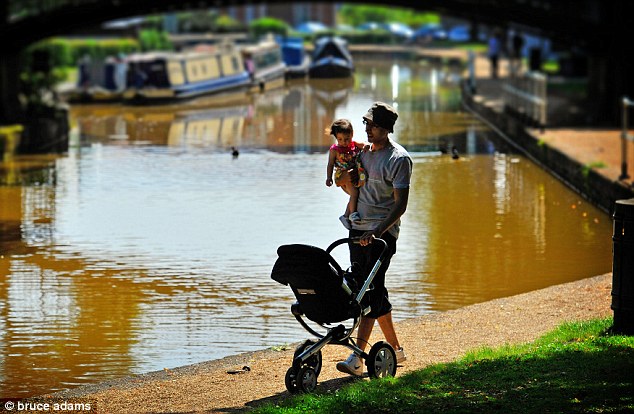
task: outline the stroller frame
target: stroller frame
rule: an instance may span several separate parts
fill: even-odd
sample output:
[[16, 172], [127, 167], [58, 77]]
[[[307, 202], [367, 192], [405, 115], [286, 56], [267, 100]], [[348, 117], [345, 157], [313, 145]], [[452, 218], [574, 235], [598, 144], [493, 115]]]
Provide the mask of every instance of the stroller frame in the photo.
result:
[[[373, 243], [379, 243], [382, 249], [380, 254], [362, 285], [357, 291], [352, 289], [347, 283], [351, 282], [352, 273], [348, 271], [343, 271], [329, 253], [342, 244], [359, 243], [359, 238], [344, 238], [335, 241], [329, 245], [325, 251], [331, 267], [342, 279], [341, 289], [345, 292], [344, 296], [349, 300], [348, 307], [352, 320], [352, 326], [347, 326], [342, 323], [311, 320], [326, 330], [326, 334], [321, 334], [311, 327], [304, 319], [305, 315], [301, 307], [300, 299], [307, 289], [298, 289], [290, 282], [283, 277], [276, 273], [277, 261], [272, 274], [273, 279], [283, 284], [290, 284], [298, 300], [291, 305], [291, 312], [303, 328], [318, 338], [317, 341], [307, 340], [296, 348], [292, 365], [286, 373], [285, 384], [288, 391], [292, 393], [303, 392], [311, 392], [316, 388], [318, 376], [321, 370], [322, 360], [321, 349], [329, 344], [344, 346], [366, 361], [369, 377], [376, 378], [396, 375], [396, 355], [392, 346], [387, 341], [380, 341], [374, 344], [368, 353], [364, 352], [350, 335], [358, 328], [362, 317], [368, 314], [371, 310], [370, 306], [363, 307], [362, 300], [371, 287], [372, 282], [383, 262], [387, 251], [387, 244], [383, 239], [377, 238]], [[300, 248], [317, 249], [311, 246], [297, 245], [280, 246], [278, 253], [281, 261], [282, 255], [280, 251], [286, 247], [300, 246]]]

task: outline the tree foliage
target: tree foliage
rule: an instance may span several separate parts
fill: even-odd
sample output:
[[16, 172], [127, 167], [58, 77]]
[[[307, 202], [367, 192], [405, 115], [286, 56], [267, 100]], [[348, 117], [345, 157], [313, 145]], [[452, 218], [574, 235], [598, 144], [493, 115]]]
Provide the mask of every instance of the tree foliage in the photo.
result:
[[143, 51], [160, 50], [173, 50], [173, 46], [170, 41], [166, 32], [154, 30], [141, 30], [139, 34], [139, 42]]
[[386, 6], [360, 5], [344, 4], [339, 11], [339, 16], [342, 23], [357, 26], [367, 22], [387, 23], [390, 22], [401, 22], [407, 24], [412, 27], [417, 27], [426, 23], [436, 23], [440, 22], [440, 16], [435, 13], [418, 12], [412, 9], [406, 8], [398, 8]]
[[249, 31], [252, 37], [259, 38], [269, 33], [285, 36], [288, 34], [289, 28], [288, 24], [281, 20], [274, 18], [266, 17], [258, 19], [252, 21], [249, 26]]

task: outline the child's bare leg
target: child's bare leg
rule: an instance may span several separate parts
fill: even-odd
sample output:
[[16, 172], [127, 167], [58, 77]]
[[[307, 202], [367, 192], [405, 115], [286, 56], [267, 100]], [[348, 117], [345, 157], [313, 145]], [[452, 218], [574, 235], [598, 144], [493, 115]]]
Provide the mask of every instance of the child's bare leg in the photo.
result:
[[357, 201], [358, 197], [358, 190], [352, 183], [349, 175], [347, 171], [344, 171], [341, 176], [338, 184], [346, 194], [350, 196], [346, 209], [344, 216], [347, 217], [356, 210]]
[[[343, 183], [345, 184], [341, 184], [341, 187], [344, 192], [350, 196], [349, 200], [346, 206], [346, 210], [345, 211], [344, 216], [347, 217], [353, 212], [356, 210], [352, 208], [352, 204], [351, 206], [353, 196], [353, 192], [356, 188], [349, 183]], [[354, 204], [355, 204], [356, 207], [356, 201]]]
[[350, 185], [348, 191], [347, 191], [350, 196], [349, 203], [348, 201], [347, 214], [349, 215], [357, 211], [357, 205], [359, 194], [359, 189], [353, 185]]

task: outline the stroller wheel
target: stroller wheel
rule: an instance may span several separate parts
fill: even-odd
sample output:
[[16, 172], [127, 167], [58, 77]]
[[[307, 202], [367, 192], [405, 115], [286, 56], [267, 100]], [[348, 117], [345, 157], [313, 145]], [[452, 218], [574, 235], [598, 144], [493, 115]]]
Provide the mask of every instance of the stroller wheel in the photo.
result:
[[373, 345], [368, 355], [369, 357], [366, 362], [369, 376], [373, 378], [380, 378], [390, 376], [395, 376], [397, 367], [396, 355], [394, 349], [388, 342], [380, 341]]
[[[322, 367], [322, 354], [320, 349], [316, 354], [313, 355], [303, 363], [313, 368], [317, 376], [319, 375]], [[317, 343], [311, 340], [307, 340], [297, 347], [294, 353], [293, 359], [297, 358], [304, 350], [311, 346]]]
[[296, 380], [297, 380], [297, 374], [296, 370], [292, 367], [290, 367], [287, 371], [285, 377], [285, 384], [288, 391], [292, 394], [298, 393], [299, 392], [299, 388]]
[[297, 375], [296, 382], [299, 388], [302, 392], [309, 393], [315, 390], [317, 383], [317, 378], [318, 376], [313, 368], [306, 365], [301, 367]]

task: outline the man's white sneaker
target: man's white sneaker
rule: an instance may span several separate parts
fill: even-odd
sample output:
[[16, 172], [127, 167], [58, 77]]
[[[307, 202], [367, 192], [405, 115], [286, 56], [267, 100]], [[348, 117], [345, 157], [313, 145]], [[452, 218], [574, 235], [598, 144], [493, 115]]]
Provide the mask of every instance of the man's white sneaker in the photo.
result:
[[336, 368], [341, 372], [356, 376], [363, 376], [364, 371], [363, 364], [360, 359], [357, 355], [353, 353], [345, 361], [341, 361], [336, 364]]
[[397, 364], [400, 363], [401, 363], [407, 360], [407, 357], [402, 347], [401, 347], [395, 351], [396, 355]]

